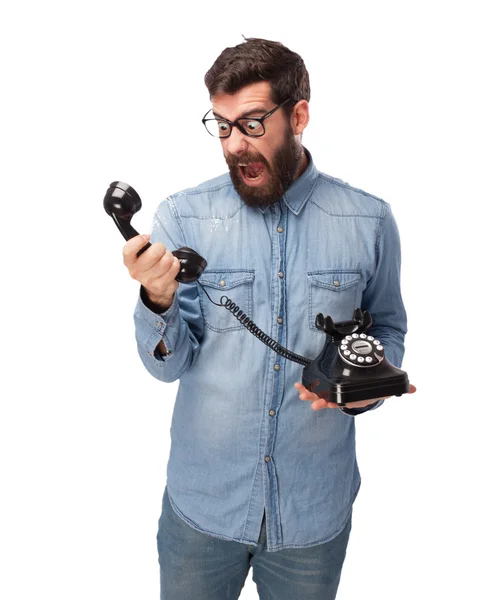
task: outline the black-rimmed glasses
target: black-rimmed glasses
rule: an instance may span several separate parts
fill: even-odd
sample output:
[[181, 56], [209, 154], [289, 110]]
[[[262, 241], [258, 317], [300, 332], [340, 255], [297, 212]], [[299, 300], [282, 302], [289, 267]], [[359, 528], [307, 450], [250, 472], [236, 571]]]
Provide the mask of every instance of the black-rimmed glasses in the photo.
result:
[[224, 118], [206, 118], [212, 109], [208, 110], [202, 120], [203, 124], [210, 135], [224, 139], [230, 136], [235, 125], [244, 135], [252, 137], [262, 137], [265, 133], [264, 120], [269, 117], [280, 108], [286, 104], [291, 99], [289, 98], [271, 110], [261, 117], [242, 117], [232, 122]]

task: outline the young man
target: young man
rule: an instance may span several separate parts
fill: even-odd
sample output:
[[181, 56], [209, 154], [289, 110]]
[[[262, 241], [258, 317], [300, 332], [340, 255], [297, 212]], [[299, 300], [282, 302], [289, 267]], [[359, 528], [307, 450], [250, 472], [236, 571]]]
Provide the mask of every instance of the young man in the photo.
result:
[[[400, 291], [400, 245], [395, 222], [388, 203], [319, 172], [300, 140], [308, 123], [309, 79], [303, 60], [280, 43], [252, 38], [235, 47], [225, 49], [204, 77], [213, 107], [202, 120], [209, 133], [219, 138], [230, 173], [171, 196], [157, 207], [151, 237], [152, 246], [137, 259], [136, 252], [146, 244], [144, 236], [135, 237], [124, 246], [124, 261], [131, 276], [142, 284], [134, 317], [139, 354], [147, 370], [160, 381], [180, 380], [171, 427], [171, 450], [158, 534], [161, 597], [167, 600], [237, 600], [251, 565], [260, 598], [316, 600], [335, 599], [351, 527], [352, 506], [361, 484], [355, 453], [355, 425], [353, 416], [379, 406], [383, 400], [369, 400], [341, 410], [308, 391], [300, 384], [302, 367], [278, 355], [249, 333], [227, 309], [212, 304], [227, 296], [276, 341], [299, 355], [315, 358], [324, 346], [325, 334], [314, 326], [317, 312], [339, 320], [348, 320], [357, 306], [369, 311], [374, 319], [370, 333], [381, 340], [390, 363], [401, 366], [407, 321]], [[170, 252], [181, 246], [192, 247], [209, 262], [199, 282], [179, 285], [175, 280], [181, 264]]]

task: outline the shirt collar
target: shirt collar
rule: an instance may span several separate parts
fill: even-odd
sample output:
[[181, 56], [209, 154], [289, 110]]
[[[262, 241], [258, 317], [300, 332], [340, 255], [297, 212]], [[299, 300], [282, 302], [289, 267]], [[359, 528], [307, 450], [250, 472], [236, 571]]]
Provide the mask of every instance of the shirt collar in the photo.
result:
[[[296, 215], [300, 213], [310, 196], [314, 187], [319, 173], [315, 166], [310, 152], [305, 147], [304, 150], [308, 160], [308, 166], [301, 176], [295, 180], [282, 197], [287, 207]], [[263, 214], [269, 208], [259, 208]]]

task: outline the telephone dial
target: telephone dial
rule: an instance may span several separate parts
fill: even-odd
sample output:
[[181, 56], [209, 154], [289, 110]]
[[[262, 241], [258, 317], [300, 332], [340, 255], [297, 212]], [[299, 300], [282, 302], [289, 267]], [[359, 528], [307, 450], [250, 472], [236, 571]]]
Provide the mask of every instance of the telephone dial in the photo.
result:
[[[180, 260], [181, 266], [176, 279], [180, 284], [198, 282], [211, 302], [230, 311], [234, 317], [254, 335], [276, 353], [303, 366], [302, 384], [328, 401], [343, 406], [347, 403], [407, 393], [410, 388], [407, 373], [389, 363], [384, 353], [384, 349], [380, 341], [367, 334], [367, 330], [371, 327], [373, 320], [369, 312], [356, 308], [350, 321], [334, 322], [330, 317], [319, 313], [316, 318], [316, 327], [323, 330], [327, 335], [327, 340], [319, 356], [313, 360], [294, 353], [284, 347], [268, 336], [227, 296], [222, 296], [219, 303], [213, 301], [199, 280], [200, 276], [207, 265], [207, 261], [191, 248], [181, 247], [171, 253]], [[104, 209], [112, 218], [126, 241], [140, 234], [130, 225], [131, 217], [141, 209], [141, 200], [137, 192], [128, 184], [117, 181], [110, 184], [104, 198]], [[148, 242], [137, 253], [138, 257], [152, 245]]]

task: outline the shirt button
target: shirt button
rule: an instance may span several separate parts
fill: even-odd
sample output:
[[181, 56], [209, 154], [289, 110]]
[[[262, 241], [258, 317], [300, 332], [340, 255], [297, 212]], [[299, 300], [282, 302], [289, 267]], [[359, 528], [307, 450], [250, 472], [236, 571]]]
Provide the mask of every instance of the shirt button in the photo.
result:
[[340, 282], [336, 280], [333, 282], [333, 284], [335, 287], [339, 287], [340, 286]]
[[283, 319], [280, 317], [277, 318], [277, 323], [280, 324], [284, 323], [283, 322]]
[[283, 272], [279, 272], [279, 274], [278, 274], [280, 278], [283, 278], [284, 277], [284, 273]]
[[270, 456], [266, 456], [264, 460], [266, 461], [264, 462], [270, 462], [271, 458], [270, 460]]
[[280, 234], [281, 233], [284, 231], [283, 227], [279, 226], [278, 225], [277, 230]]
[[274, 370], [277, 371], [281, 370], [280, 369], [280, 365], [276, 363], [274, 366]]
[[224, 286], [226, 285], [226, 282], [223, 280], [222, 279], [219, 283], [219, 285], [223, 287]]
[[270, 416], [274, 416], [275, 414], [275, 410], [270, 410], [269, 413]]

